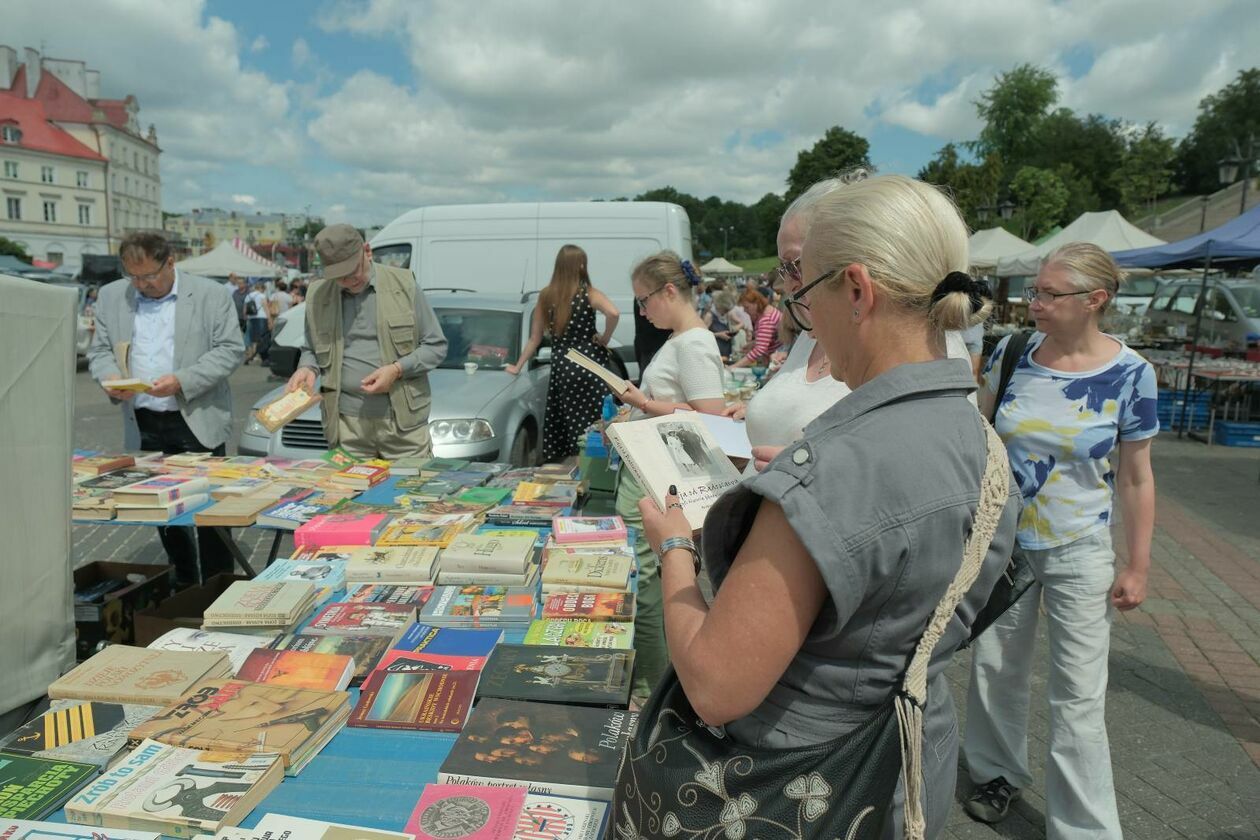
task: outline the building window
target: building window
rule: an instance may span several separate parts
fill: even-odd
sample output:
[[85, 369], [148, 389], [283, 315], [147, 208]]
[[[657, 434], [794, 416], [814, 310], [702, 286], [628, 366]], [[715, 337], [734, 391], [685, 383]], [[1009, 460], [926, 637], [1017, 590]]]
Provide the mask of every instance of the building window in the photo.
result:
[[124, 176], [124, 185], [123, 194], [129, 194], [130, 190], [130, 179]]
[[81, 204], [78, 207], [78, 216], [79, 224], [87, 226], [87, 225], [91, 225], [91, 205]]
[[52, 263], [57, 266], [60, 266], [64, 260], [64, 252], [49, 250], [46, 254], [47, 261]]
[[0, 138], [3, 142], [16, 144], [21, 142], [22, 136], [22, 132], [16, 126], [10, 125], [5, 125], [0, 128]]
[[16, 197], [7, 197], [6, 203], [7, 207], [7, 217], [11, 220], [21, 220], [21, 199]]
[[78, 171], [76, 174], [76, 183], [78, 187], [85, 188], [89, 187], [89, 176], [87, 172], [83, 171]]
[[50, 223], [55, 223], [57, 220], [57, 206], [55, 201], [43, 201], [43, 207], [44, 221]]
[[45, 183], [54, 183], [54, 168], [50, 166], [41, 166], [41, 181]]
[[19, 172], [18, 163], [15, 161], [4, 161], [4, 175], [6, 178], [17, 179], [19, 176]]

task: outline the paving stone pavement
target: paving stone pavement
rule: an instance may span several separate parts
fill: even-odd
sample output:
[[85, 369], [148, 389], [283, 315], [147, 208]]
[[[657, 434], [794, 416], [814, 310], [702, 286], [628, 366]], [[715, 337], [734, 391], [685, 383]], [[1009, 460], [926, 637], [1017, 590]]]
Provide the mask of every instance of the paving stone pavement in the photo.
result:
[[[1155, 451], [1157, 484], [1166, 475], [1159, 494], [1149, 598], [1139, 610], [1120, 615], [1113, 626], [1107, 718], [1120, 815], [1126, 837], [1147, 840], [1179, 838], [1260, 840], [1260, 482], [1260, 451], [1201, 447], [1162, 435]], [[952, 840], [1044, 837], [1044, 763], [1048, 734], [1046, 708], [1034, 700], [1030, 724], [1030, 752], [1035, 782], [1004, 823], [991, 827], [974, 822], [956, 805], [945, 835]], [[164, 562], [164, 554], [152, 528], [103, 525], [74, 526], [76, 563], [105, 559], [133, 562]], [[265, 564], [271, 533], [237, 528], [236, 540], [257, 569]], [[964, 717], [970, 654], [962, 652], [948, 671], [960, 717]], [[1045, 697], [1046, 649], [1043, 624], [1036, 655], [1032, 697]], [[959, 773], [959, 801], [970, 789], [964, 767]], [[278, 556], [285, 557], [292, 548], [292, 539], [286, 535]]]

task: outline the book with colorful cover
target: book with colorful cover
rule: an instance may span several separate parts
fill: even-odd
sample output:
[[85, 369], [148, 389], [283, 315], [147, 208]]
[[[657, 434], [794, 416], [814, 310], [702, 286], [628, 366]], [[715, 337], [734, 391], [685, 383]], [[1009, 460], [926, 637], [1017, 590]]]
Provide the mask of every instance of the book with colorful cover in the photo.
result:
[[458, 501], [469, 502], [480, 506], [484, 509], [499, 505], [513, 493], [509, 488], [477, 487], [471, 487], [457, 494], [454, 499]]
[[53, 682], [47, 689], [49, 698], [129, 704], [166, 706], [177, 701], [192, 687], [205, 680], [225, 677], [233, 672], [228, 656], [219, 652], [194, 652], [155, 650], [117, 644], [109, 645]]
[[390, 547], [405, 546], [426, 546], [444, 548], [468, 526], [468, 520], [464, 517], [440, 516], [436, 517], [419, 514], [408, 514], [395, 518], [383, 531], [373, 545]]
[[463, 470], [467, 468], [470, 462], [466, 460], [434, 457], [425, 465], [425, 469], [441, 473], [442, 472]]
[[483, 667], [487, 657], [503, 637], [502, 631], [497, 629], [440, 628], [418, 623], [412, 625], [394, 645], [391, 652], [401, 652], [407, 656], [428, 661], [460, 670], [478, 670]]
[[470, 534], [464, 533], [453, 539], [441, 553], [441, 567], [443, 572], [484, 572], [522, 574], [526, 571], [535, 554], [535, 538], [522, 536], [507, 537]]
[[458, 515], [468, 517], [475, 517], [487, 509], [482, 505], [473, 502], [463, 501], [456, 498], [435, 500], [406, 502], [411, 497], [401, 496], [396, 498], [396, 501], [404, 506], [410, 506], [409, 510], [417, 514], [432, 516]]
[[532, 588], [467, 585], [463, 586], [438, 586], [429, 601], [421, 611], [418, 619], [421, 623], [445, 627], [487, 627], [526, 626], [536, 615], [536, 596]]
[[363, 683], [358, 701], [347, 724], [354, 727], [445, 732], [457, 732], [461, 730], [473, 705], [479, 671], [433, 670], [428, 663], [418, 663], [418, 667], [408, 667], [405, 658], [388, 664], [382, 663]]
[[86, 490], [100, 490], [113, 491], [126, 486], [144, 481], [160, 475], [159, 471], [154, 468], [137, 465], [89, 478], [78, 483], [75, 487]]
[[382, 656], [390, 650], [391, 638], [386, 636], [354, 635], [329, 635], [300, 633], [281, 636], [272, 643], [271, 647], [277, 650], [289, 650], [350, 656], [354, 662], [354, 671], [349, 684], [354, 685], [360, 684], [376, 666]]
[[630, 623], [605, 621], [538, 619], [531, 624], [524, 638], [524, 644], [613, 649], [631, 649], [633, 645], [634, 625]]
[[298, 417], [311, 407], [319, 402], [321, 398], [319, 394], [313, 394], [301, 388], [286, 392], [253, 412], [254, 416], [269, 432], [274, 433], [292, 420]]
[[541, 506], [556, 508], [570, 507], [574, 505], [578, 495], [576, 489], [571, 486], [534, 482], [530, 481], [519, 484], [513, 496], [513, 504], [518, 505]]
[[434, 587], [430, 585], [391, 584], [378, 583], [376, 584], [352, 584], [348, 586], [344, 601], [349, 602], [400, 604], [411, 606], [418, 609], [424, 605], [433, 594]]
[[538, 526], [550, 528], [554, 517], [559, 514], [563, 515], [567, 513], [569, 509], [558, 510], [552, 506], [538, 505], [511, 504], [497, 507], [486, 512], [485, 517], [486, 522], [501, 525], [515, 525], [531, 527]]
[[240, 823], [283, 779], [283, 765], [278, 755], [250, 750], [208, 751], [145, 740], [96, 782], [83, 789], [66, 804], [66, 819], [73, 823], [123, 829], [157, 831], [170, 837], [187, 838]]
[[603, 840], [609, 817], [610, 803], [573, 797], [528, 793], [519, 819], [514, 840], [595, 840]]
[[[501, 786], [524, 785], [534, 794], [573, 796], [610, 802], [624, 749], [638, 719], [637, 713], [618, 710], [486, 698], [479, 702], [440, 769], [437, 780], [442, 783]], [[547, 744], [552, 750], [530, 750], [531, 746]]]
[[97, 476], [134, 466], [135, 462], [134, 456], [123, 454], [98, 454], [74, 458], [72, 465], [72, 471], [77, 474]]
[[360, 459], [350, 453], [342, 448], [339, 447], [326, 451], [321, 458], [325, 463], [333, 466], [340, 470], [359, 463]]
[[627, 532], [624, 520], [619, 516], [577, 517], [573, 516], [558, 516], [553, 519], [552, 530], [554, 542], [562, 545], [595, 542], [627, 541]]
[[349, 711], [349, 693], [336, 691], [318, 691], [233, 680], [209, 680], [202, 683], [132, 732], [133, 740], [149, 738], [169, 745], [196, 749], [252, 752], [262, 749], [283, 757], [287, 775], [296, 775], [342, 726]]
[[561, 620], [586, 619], [593, 621], [606, 621], [633, 622], [635, 615], [635, 598], [627, 593], [604, 594], [590, 593], [558, 593], [545, 598], [541, 615], [541, 619], [557, 619]]
[[302, 631], [307, 634], [376, 635], [396, 639], [416, 620], [416, 608], [410, 605], [346, 602], [335, 602], [327, 605], [312, 619]]
[[438, 500], [450, 495], [458, 493], [465, 489], [465, 485], [455, 481], [448, 481], [439, 477], [427, 481], [418, 487], [408, 489], [408, 494], [421, 500]]
[[254, 581], [272, 582], [291, 581], [308, 582], [315, 586], [315, 604], [323, 603], [346, 586], [346, 562], [342, 560], [328, 560], [308, 561], [289, 559], [281, 559], [274, 562], [255, 577]]
[[120, 829], [112, 829], [105, 831], [93, 828], [76, 829], [73, 825], [58, 822], [25, 820], [1, 820], [0, 825], [0, 837], [4, 840], [161, 840], [161, 835], [156, 832], [129, 831]]
[[238, 679], [264, 684], [325, 691], [342, 691], [349, 685], [355, 669], [352, 657], [346, 655], [290, 650], [263, 648], [251, 652], [243, 665], [235, 674]]
[[335, 484], [349, 487], [359, 490], [366, 490], [377, 485], [389, 478], [390, 471], [387, 465], [383, 466], [375, 462], [354, 464], [331, 475], [329, 481]]
[[583, 705], [624, 707], [629, 703], [635, 655], [634, 650], [589, 649], [561, 646], [500, 644], [492, 652], [483, 668], [477, 698], [489, 697]]
[[[524, 787], [491, 787], [463, 785], [427, 784], [403, 829], [417, 840], [513, 840], [526, 802], [526, 791]], [[568, 832], [548, 835], [538, 840], [568, 840]]]
[[157, 475], [114, 489], [114, 500], [120, 504], [162, 505], [191, 496], [207, 494], [209, 490], [209, 482], [204, 478], [175, 475]]
[[274, 640], [273, 636], [212, 631], [201, 629], [177, 627], [169, 631], [149, 644], [147, 649], [158, 650], [194, 652], [217, 652], [225, 654], [230, 660], [233, 673], [243, 665], [250, 652], [258, 648], [269, 646]]
[[389, 520], [389, 516], [383, 513], [366, 513], [361, 515], [341, 514], [325, 514], [316, 516], [296, 529], [294, 534], [295, 546], [358, 545], [373, 545]]
[[0, 751], [0, 819], [38, 820], [59, 810], [66, 801], [101, 771], [96, 764], [44, 758]]
[[0, 751], [57, 760], [93, 764], [103, 769], [126, 747], [130, 731], [162, 710], [160, 706], [68, 701], [50, 701], [48, 710], [18, 728], [0, 743]]

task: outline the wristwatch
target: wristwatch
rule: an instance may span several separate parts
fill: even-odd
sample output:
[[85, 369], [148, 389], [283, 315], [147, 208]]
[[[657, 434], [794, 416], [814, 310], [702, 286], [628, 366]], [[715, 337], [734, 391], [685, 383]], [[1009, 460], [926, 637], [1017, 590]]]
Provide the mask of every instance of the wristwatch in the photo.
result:
[[671, 537], [662, 541], [659, 552], [660, 557], [663, 559], [668, 552], [675, 549], [682, 549], [690, 552], [693, 558], [695, 576], [699, 576], [701, 569], [701, 556], [694, 541], [687, 537]]

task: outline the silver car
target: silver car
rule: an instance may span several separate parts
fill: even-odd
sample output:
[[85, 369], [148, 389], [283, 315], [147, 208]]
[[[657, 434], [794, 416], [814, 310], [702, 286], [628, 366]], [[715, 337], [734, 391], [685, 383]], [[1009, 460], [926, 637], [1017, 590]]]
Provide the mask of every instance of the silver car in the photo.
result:
[[[448, 340], [448, 353], [442, 365], [429, 373], [432, 401], [430, 429], [435, 456], [468, 460], [509, 462], [520, 466], [537, 464], [549, 374], [549, 353], [542, 352], [516, 377], [501, 369], [517, 359], [528, 334], [535, 301], [442, 290], [425, 290]], [[242, 433], [238, 448], [242, 454], [305, 458], [327, 448], [317, 405], [272, 435], [251, 416]], [[273, 372], [288, 376], [304, 339], [304, 302], [286, 312], [277, 322], [271, 351]], [[256, 402], [255, 408], [274, 400], [284, 389], [281, 385]], [[475, 364], [477, 369], [467, 372], [465, 363]]]
[[[1224, 280], [1209, 278], [1206, 290], [1206, 305], [1203, 309], [1200, 344], [1232, 350], [1246, 350], [1260, 345], [1260, 282], [1253, 280]], [[1200, 300], [1201, 279], [1188, 278], [1163, 285], [1147, 309], [1147, 316], [1154, 331], [1185, 338], [1192, 337], [1198, 310], [1204, 301]]]

